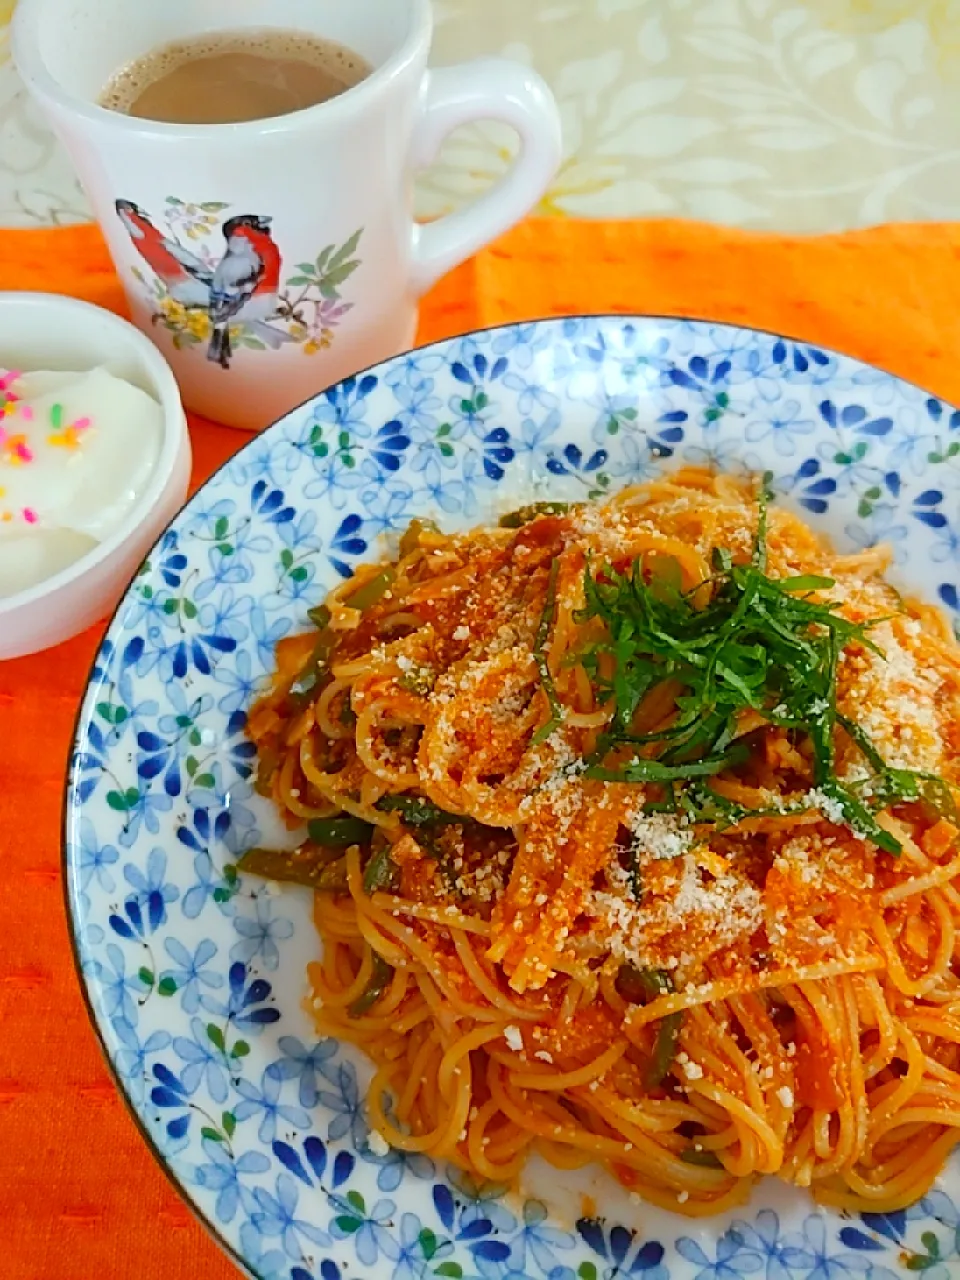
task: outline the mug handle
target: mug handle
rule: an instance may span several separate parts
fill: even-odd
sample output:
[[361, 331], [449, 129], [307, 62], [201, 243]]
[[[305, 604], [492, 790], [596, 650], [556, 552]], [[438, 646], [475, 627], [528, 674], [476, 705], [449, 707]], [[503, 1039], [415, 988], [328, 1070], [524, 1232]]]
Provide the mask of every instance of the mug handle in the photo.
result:
[[541, 198], [561, 164], [561, 125], [557, 103], [542, 77], [521, 64], [506, 59], [488, 58], [427, 72], [422, 95], [422, 113], [414, 136], [412, 164], [418, 171], [433, 163], [447, 134], [460, 125], [482, 119], [499, 120], [515, 128], [520, 137], [521, 151], [507, 173], [493, 188], [466, 207], [426, 225], [414, 227], [412, 287], [419, 296], [441, 276], [522, 219]]

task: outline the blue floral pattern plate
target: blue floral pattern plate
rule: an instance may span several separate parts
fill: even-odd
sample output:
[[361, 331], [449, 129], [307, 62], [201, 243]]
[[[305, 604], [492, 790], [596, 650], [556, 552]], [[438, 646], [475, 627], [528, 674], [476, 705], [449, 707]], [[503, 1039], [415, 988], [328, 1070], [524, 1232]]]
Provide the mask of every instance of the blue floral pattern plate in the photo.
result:
[[66, 806], [66, 877], [76, 951], [92, 1014], [120, 1087], [150, 1144], [220, 1242], [249, 1274], [269, 1280], [335, 1280], [362, 1272], [392, 1280], [444, 1277], [490, 1280], [737, 1279], [883, 1280], [913, 1271], [944, 1279], [960, 1269], [960, 1179], [954, 1165], [931, 1194], [908, 1212], [848, 1217], [817, 1210], [807, 1194], [767, 1180], [745, 1208], [702, 1225], [634, 1202], [604, 1174], [551, 1175], [534, 1164], [521, 1192], [476, 1185], [455, 1171], [371, 1145], [363, 1102], [368, 1067], [354, 1051], [315, 1034], [304, 1006], [306, 965], [318, 952], [308, 894], [247, 880], [234, 867], [243, 849], [270, 836], [274, 817], [253, 792], [254, 752], [244, 735], [245, 712], [281, 638], [304, 624], [307, 608], [417, 514], [464, 527], [534, 498], [595, 497], [682, 463], [772, 472], [780, 499], [850, 549], [891, 541], [902, 584], [957, 613], [960, 594], [960, 413], [916, 388], [841, 355], [767, 334], [705, 323], [619, 317], [558, 320], [485, 331], [399, 357], [332, 388], [251, 442], [194, 497], [156, 546], [117, 611], [93, 670], [79, 720]]

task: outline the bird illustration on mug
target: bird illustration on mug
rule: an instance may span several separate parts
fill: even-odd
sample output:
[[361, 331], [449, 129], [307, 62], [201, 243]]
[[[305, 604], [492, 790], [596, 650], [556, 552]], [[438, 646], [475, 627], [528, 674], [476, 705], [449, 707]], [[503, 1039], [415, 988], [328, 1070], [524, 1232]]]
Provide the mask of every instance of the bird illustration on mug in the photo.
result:
[[[191, 204], [169, 197], [164, 208], [165, 230], [137, 202], [118, 198], [114, 207], [134, 249], [153, 275], [150, 280], [139, 267], [132, 268], [137, 278], [150, 289], [155, 321], [172, 333], [174, 346], [180, 349], [205, 343], [207, 359], [228, 371], [238, 347], [264, 351], [295, 343], [309, 356], [331, 347], [336, 329], [354, 304], [343, 299], [340, 289], [361, 263], [355, 254], [362, 228], [341, 245], [331, 244], [321, 251], [314, 263], [297, 263], [297, 274], [282, 282], [283, 259], [268, 215], [238, 213], [219, 220], [229, 207], [219, 202]], [[219, 256], [204, 242], [219, 229], [225, 243]]]

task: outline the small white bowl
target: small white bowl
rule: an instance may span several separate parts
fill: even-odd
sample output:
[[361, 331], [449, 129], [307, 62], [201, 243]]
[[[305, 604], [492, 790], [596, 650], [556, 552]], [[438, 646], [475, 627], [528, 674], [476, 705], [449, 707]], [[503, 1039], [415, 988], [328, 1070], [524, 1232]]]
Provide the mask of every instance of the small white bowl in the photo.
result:
[[56, 294], [0, 292], [0, 363], [11, 369], [84, 370], [100, 365], [156, 398], [163, 410], [163, 436], [155, 471], [139, 502], [113, 535], [61, 571], [28, 589], [0, 599], [0, 660], [22, 656], [48, 648], [77, 634], [112, 610], [150, 547], [184, 502], [189, 482], [191, 452], [186, 420], [176, 381], [167, 363], [150, 341], [130, 324], [104, 309]]

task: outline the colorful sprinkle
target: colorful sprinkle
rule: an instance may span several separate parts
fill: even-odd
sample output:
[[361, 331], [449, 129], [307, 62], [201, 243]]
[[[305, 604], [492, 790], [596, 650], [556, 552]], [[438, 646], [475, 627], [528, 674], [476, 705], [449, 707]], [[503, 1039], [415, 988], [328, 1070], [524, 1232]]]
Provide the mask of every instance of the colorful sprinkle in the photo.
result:
[[74, 450], [80, 447], [81, 441], [81, 433], [92, 427], [92, 419], [88, 416], [83, 416], [68, 424], [65, 423], [63, 404], [58, 403], [51, 406], [49, 417], [53, 432], [47, 436], [47, 442], [52, 446]]
[[51, 446], [74, 450], [79, 448], [81, 443], [81, 436], [74, 424], [55, 434], [48, 435], [47, 441]]
[[21, 398], [8, 388], [22, 375], [17, 371], [9, 371], [0, 376], [0, 418], [12, 416], [21, 404]]
[[[9, 388], [21, 374], [17, 372], [0, 372], [0, 460], [5, 459], [9, 465], [17, 466], [35, 461], [35, 456], [24, 432], [13, 434], [2, 421], [18, 413], [25, 422], [33, 422], [35, 415], [33, 407], [23, 402]], [[51, 430], [45, 438], [48, 445], [73, 451], [82, 446], [82, 434], [93, 426], [93, 419], [88, 415], [84, 415], [71, 422], [67, 422], [65, 406], [58, 402], [50, 406], [48, 417]]]
[[26, 436], [21, 433], [15, 435], [5, 434], [0, 441], [0, 451], [5, 454], [9, 463], [16, 466], [34, 461], [34, 454], [27, 442]]
[[[20, 514], [24, 522], [31, 525], [37, 524], [40, 518], [38, 512], [33, 507], [25, 507], [21, 510]], [[0, 522], [5, 523], [9, 523], [13, 521], [15, 513], [9, 509], [0, 512]]]

